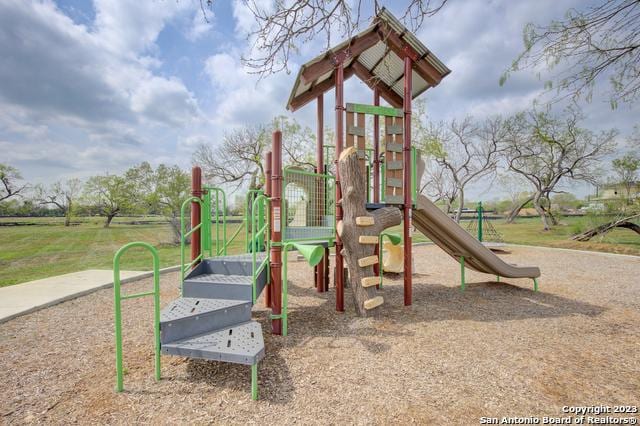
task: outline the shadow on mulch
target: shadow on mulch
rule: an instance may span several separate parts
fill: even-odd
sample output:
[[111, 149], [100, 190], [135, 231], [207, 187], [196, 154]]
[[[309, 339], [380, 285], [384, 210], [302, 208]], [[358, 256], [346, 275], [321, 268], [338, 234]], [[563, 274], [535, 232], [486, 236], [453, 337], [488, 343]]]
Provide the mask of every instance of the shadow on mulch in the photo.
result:
[[[260, 363], [260, 389], [275, 389], [279, 391], [261, 393], [261, 398], [275, 404], [285, 404], [294, 396], [295, 388], [283, 351], [287, 348], [305, 345], [315, 338], [322, 337], [332, 339], [351, 339], [372, 354], [379, 354], [389, 351], [392, 345], [380, 341], [380, 337], [392, 337], [411, 338], [416, 333], [406, 329], [406, 325], [446, 321], [461, 321], [499, 322], [583, 315], [591, 317], [601, 315], [606, 309], [602, 307], [502, 282], [486, 282], [468, 283], [465, 291], [461, 293], [460, 288], [430, 283], [415, 283], [413, 290], [413, 306], [403, 307], [403, 289], [401, 283], [396, 282], [386, 286], [379, 291], [385, 297], [385, 305], [374, 318], [361, 318], [356, 315], [352, 305], [351, 290], [345, 289], [345, 313], [335, 312], [335, 292], [333, 288], [324, 293], [317, 293], [314, 288], [299, 287], [290, 279], [289, 294], [294, 297], [320, 299], [321, 303], [309, 306], [303, 301], [290, 303], [289, 320], [289, 335], [285, 337], [272, 335], [267, 309], [254, 312], [254, 316], [262, 325], [268, 354]], [[204, 382], [208, 385], [247, 392], [250, 388], [250, 367], [243, 365], [197, 360], [187, 360], [188, 381]]]
[[[334, 336], [360, 338], [368, 336], [411, 336], [411, 332], [401, 330], [403, 325], [445, 321], [499, 322], [564, 317], [579, 315], [594, 317], [602, 314], [607, 308], [587, 303], [502, 282], [467, 283], [466, 291], [462, 292], [459, 287], [452, 287], [439, 284], [420, 283], [413, 286], [413, 304], [410, 308], [403, 305], [403, 289], [401, 285], [386, 285], [379, 291], [385, 300], [384, 307], [378, 311], [378, 315], [370, 320], [360, 319], [353, 310], [350, 290], [345, 290], [345, 313], [335, 313], [335, 293], [332, 287], [328, 293], [316, 293], [314, 289], [309, 289], [289, 284], [289, 294], [297, 296], [321, 298], [325, 302], [317, 306], [302, 306], [290, 307], [289, 320], [291, 329], [299, 328], [305, 331], [301, 337], [297, 332], [290, 336], [295, 344], [302, 344], [311, 337], [330, 337]], [[385, 346], [378, 343], [369, 345], [363, 341], [365, 347], [370, 346], [373, 353], [386, 350]], [[349, 327], [357, 320], [366, 321], [356, 327]], [[393, 327], [382, 326], [382, 322], [391, 323]]]

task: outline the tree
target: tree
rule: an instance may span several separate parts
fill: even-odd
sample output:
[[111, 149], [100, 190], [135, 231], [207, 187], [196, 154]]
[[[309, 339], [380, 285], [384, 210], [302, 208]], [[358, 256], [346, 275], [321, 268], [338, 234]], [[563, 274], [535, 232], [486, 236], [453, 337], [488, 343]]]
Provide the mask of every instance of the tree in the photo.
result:
[[286, 117], [280, 116], [275, 118], [270, 125], [247, 126], [230, 131], [225, 134], [221, 145], [215, 147], [208, 144], [200, 144], [192, 156], [193, 162], [202, 166], [205, 178], [216, 184], [233, 184], [235, 190], [244, 185], [248, 185], [248, 189], [259, 189], [263, 187], [265, 180], [264, 160], [265, 154], [271, 146], [271, 131], [277, 128], [283, 129], [283, 165], [295, 165], [307, 168], [313, 168], [313, 155], [315, 144], [315, 136], [311, 130], [298, 124], [296, 120], [290, 120]]
[[129, 169], [125, 174], [127, 181], [136, 182], [136, 198], [146, 211], [158, 212], [168, 218], [172, 231], [174, 244], [180, 243], [181, 230], [180, 225], [180, 213], [182, 204], [190, 195], [190, 189], [191, 179], [189, 173], [181, 169], [176, 165], [171, 166], [160, 164], [155, 171], [149, 163], [145, 162]]
[[136, 203], [136, 197], [135, 184], [124, 176], [106, 174], [90, 177], [85, 186], [85, 198], [88, 204], [97, 209], [100, 215], [105, 217], [104, 227], [108, 228], [114, 218], [119, 214], [128, 211], [132, 211]]
[[627, 202], [631, 202], [631, 192], [634, 186], [638, 184], [638, 178], [640, 167], [640, 160], [634, 152], [623, 156], [612, 161], [613, 170], [616, 176], [616, 184], [620, 184], [624, 187], [626, 196], [625, 198]]
[[[253, 45], [250, 54], [242, 58], [244, 64], [254, 72], [262, 77], [282, 71], [289, 72], [289, 62], [292, 54], [296, 53], [302, 45], [319, 38], [324, 38], [326, 49], [331, 46], [332, 38], [344, 39], [353, 35], [369, 24], [372, 17], [379, 12], [381, 2], [377, 0], [369, 1], [326, 0], [261, 2], [253, 0], [242, 0], [243, 4], [254, 17], [255, 25], [246, 37]], [[434, 16], [449, 0], [410, 0], [401, 19], [415, 32], [421, 27], [426, 17]], [[200, 5], [206, 20], [206, 6], [212, 7], [214, 0], [200, 0]]]
[[506, 127], [504, 158], [510, 170], [526, 179], [532, 187], [533, 195], [532, 202], [543, 223], [544, 230], [550, 230], [548, 205], [550, 195], [558, 191], [558, 185], [568, 180], [589, 182], [594, 183], [599, 174], [598, 164], [604, 157], [612, 152], [617, 131], [611, 130], [597, 134], [578, 126], [581, 116], [574, 110], [566, 110], [563, 117], [555, 117], [548, 113], [532, 111], [518, 114], [509, 120]]
[[596, 6], [583, 5], [581, 9], [569, 9], [563, 20], [555, 20], [545, 26], [536, 26], [530, 23], [523, 29], [524, 50], [514, 61], [511, 67], [499, 80], [503, 85], [510, 73], [522, 69], [537, 69], [542, 66], [546, 66], [550, 69], [562, 69], [545, 85], [550, 90], [554, 85], [562, 98], [566, 97], [577, 98], [584, 96], [589, 100], [596, 85], [609, 81], [610, 85], [607, 92], [613, 109], [621, 101], [630, 102], [636, 100], [640, 94], [640, 68], [638, 64], [640, 60], [640, 0], [607, 0]]
[[8, 199], [12, 197], [19, 196], [28, 186], [27, 184], [19, 185], [18, 182], [23, 179], [19, 171], [15, 168], [6, 164], [0, 163], [0, 182], [2, 183], [2, 187], [0, 187], [0, 202]]
[[58, 181], [47, 188], [41, 185], [37, 185], [35, 199], [42, 205], [52, 205], [59, 209], [65, 218], [64, 226], [69, 226], [71, 218], [76, 208], [76, 201], [83, 188], [83, 184], [80, 179], [75, 178], [64, 181]]
[[499, 158], [500, 146], [504, 131], [503, 120], [499, 117], [490, 118], [480, 125], [476, 124], [471, 117], [466, 117], [461, 121], [453, 120], [448, 123], [430, 123], [428, 131], [430, 135], [429, 139], [438, 149], [431, 149], [433, 158], [432, 164], [441, 169], [439, 172], [434, 172], [434, 167], [429, 167], [430, 171], [427, 179], [435, 183], [439, 182], [449, 186], [447, 191], [440, 196], [450, 208], [453, 199], [457, 199], [459, 205], [455, 218], [458, 223], [461, 217], [465, 201], [465, 190], [469, 183], [495, 172]]
[[519, 175], [511, 173], [503, 173], [498, 176], [498, 183], [503, 190], [509, 194], [508, 208], [508, 214], [506, 220], [507, 223], [513, 223], [513, 222], [523, 208], [532, 201], [533, 197], [531, 193], [525, 190], [528, 184], [528, 181]]

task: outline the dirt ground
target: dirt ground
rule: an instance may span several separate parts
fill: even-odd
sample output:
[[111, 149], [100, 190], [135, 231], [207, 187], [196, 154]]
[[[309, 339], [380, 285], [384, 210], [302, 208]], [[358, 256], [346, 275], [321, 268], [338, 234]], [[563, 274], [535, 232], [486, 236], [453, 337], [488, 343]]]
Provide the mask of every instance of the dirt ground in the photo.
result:
[[[0, 423], [88, 423], [347, 424], [417, 423], [422, 424], [478, 424], [480, 417], [561, 415], [564, 405], [640, 405], [640, 258], [518, 247], [503, 257], [511, 263], [541, 266], [540, 292], [534, 293], [529, 279], [496, 283], [491, 276], [467, 272], [468, 287], [464, 294], [458, 289], [459, 266], [434, 246], [416, 247], [413, 307], [402, 307], [402, 280], [389, 281], [381, 291], [386, 301], [378, 319], [361, 319], [355, 316], [348, 289], [346, 293], [346, 314], [335, 313], [334, 291], [320, 295], [312, 289], [312, 271], [301, 262], [291, 261], [289, 337], [271, 336], [265, 308], [254, 307], [254, 317], [262, 321], [267, 355], [260, 365], [260, 402], [250, 400], [250, 367], [163, 356], [162, 381], [153, 380], [152, 307], [150, 298], [124, 301], [125, 393], [115, 394], [112, 291], [105, 290], [0, 324]], [[162, 276], [162, 306], [177, 295], [177, 274]], [[126, 285], [126, 291], [138, 291], [151, 286], [149, 279]]]

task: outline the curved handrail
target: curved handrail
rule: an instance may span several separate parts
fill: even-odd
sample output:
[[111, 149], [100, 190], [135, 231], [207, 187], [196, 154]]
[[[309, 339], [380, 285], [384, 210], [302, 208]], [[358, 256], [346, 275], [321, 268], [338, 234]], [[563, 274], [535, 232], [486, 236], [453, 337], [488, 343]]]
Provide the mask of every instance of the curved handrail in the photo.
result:
[[[266, 208], [265, 211], [269, 212], [265, 224], [258, 230], [256, 231], [258, 218], [259, 215], [254, 213], [251, 217], [251, 234], [252, 270], [252, 300], [254, 304], [256, 303], [257, 293], [256, 283], [258, 274], [265, 268], [269, 268], [270, 254], [270, 238], [266, 238], [266, 256], [264, 261], [258, 266], [257, 261], [258, 241], [259, 237], [264, 235], [270, 229], [270, 205], [271, 199], [262, 194], [255, 197], [255, 198], [252, 204], [252, 212], [258, 212], [258, 203], [262, 202], [266, 204]], [[266, 274], [269, 278], [269, 273]]]
[[[208, 193], [215, 192], [215, 212], [216, 234], [216, 255], [227, 255], [227, 235], [226, 216], [227, 208], [226, 193], [222, 188], [216, 187], [206, 187], [204, 188], [210, 192]], [[220, 224], [220, 215], [219, 211], [220, 197], [222, 200], [222, 244], [220, 244], [220, 232], [219, 228]], [[209, 210], [209, 216], [211, 216], [211, 212]]]
[[[115, 319], [116, 359], [116, 392], [123, 392], [123, 361], [122, 338], [122, 322], [121, 301], [123, 300], [136, 298], [153, 295], [154, 299], [154, 322], [155, 376], [156, 380], [160, 380], [161, 376], [160, 351], [160, 297], [159, 274], [159, 256], [156, 248], [149, 244], [144, 242], [132, 242], [123, 246], [115, 253], [113, 261]], [[120, 257], [128, 250], [135, 247], [139, 247], [147, 249], [151, 252], [153, 260], [153, 282], [154, 286], [153, 291], [122, 296], [121, 291], [120, 268]]]

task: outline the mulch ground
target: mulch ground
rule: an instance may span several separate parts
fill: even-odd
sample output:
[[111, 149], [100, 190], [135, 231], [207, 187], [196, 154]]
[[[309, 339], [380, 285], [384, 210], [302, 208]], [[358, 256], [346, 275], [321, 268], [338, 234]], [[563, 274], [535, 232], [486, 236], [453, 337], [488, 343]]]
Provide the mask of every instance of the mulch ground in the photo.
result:
[[[290, 336], [271, 336], [265, 308], [254, 307], [254, 316], [263, 324], [267, 355], [260, 365], [260, 402], [250, 400], [250, 367], [163, 356], [162, 381], [153, 381], [152, 310], [150, 298], [124, 301], [125, 393], [115, 394], [112, 291], [105, 290], [0, 324], [0, 423], [102, 423], [335, 424], [404, 423], [435, 424], [478, 424], [480, 416], [561, 416], [563, 405], [640, 405], [640, 258], [516, 247], [503, 258], [514, 264], [539, 265], [543, 273], [538, 294], [528, 279], [496, 283], [491, 276], [467, 272], [467, 291], [459, 292], [459, 266], [434, 246], [416, 247], [413, 307], [403, 307], [402, 279], [389, 281], [381, 292], [386, 300], [378, 318], [357, 318], [346, 290], [346, 313], [336, 314], [334, 292], [319, 294], [312, 289], [312, 272], [304, 263], [293, 260], [290, 269]], [[177, 274], [162, 276], [162, 305], [177, 296]], [[148, 279], [125, 285], [126, 291], [136, 292], [152, 286]]]

